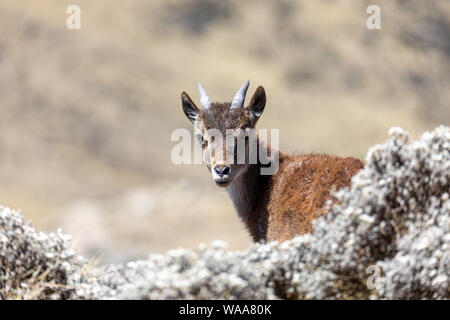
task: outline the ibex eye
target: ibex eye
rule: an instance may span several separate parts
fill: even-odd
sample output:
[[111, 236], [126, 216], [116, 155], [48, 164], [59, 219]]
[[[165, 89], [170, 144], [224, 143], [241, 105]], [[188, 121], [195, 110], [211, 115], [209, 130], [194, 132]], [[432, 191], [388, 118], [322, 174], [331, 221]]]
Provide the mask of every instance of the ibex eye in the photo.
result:
[[196, 136], [196, 137], [198, 140], [202, 148], [205, 148], [207, 145], [207, 141], [204, 137], [203, 135], [199, 134], [197, 135]]

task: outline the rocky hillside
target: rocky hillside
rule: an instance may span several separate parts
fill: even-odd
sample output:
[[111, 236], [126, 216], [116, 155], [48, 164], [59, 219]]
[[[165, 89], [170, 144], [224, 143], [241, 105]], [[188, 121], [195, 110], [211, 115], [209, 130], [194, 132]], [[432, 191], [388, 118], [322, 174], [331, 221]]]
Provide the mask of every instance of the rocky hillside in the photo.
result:
[[350, 299], [357, 298], [404, 299], [450, 299], [450, 127], [440, 126], [433, 131], [424, 133], [420, 140], [408, 143], [408, 134], [400, 128], [391, 128], [389, 140], [385, 144], [372, 147], [366, 157], [367, 166], [353, 178], [351, 188], [337, 193], [342, 205], [330, 207], [330, 214], [315, 221], [315, 234], [301, 236], [283, 243], [256, 244], [244, 252], [228, 251], [220, 241], [207, 246], [200, 246], [194, 251], [182, 249], [173, 250], [164, 255], [152, 254], [145, 260], [116, 265], [99, 266], [76, 255], [71, 248], [70, 238], [60, 232], [48, 234], [38, 232], [24, 220], [19, 212], [5, 208], [0, 208], [0, 297], [8, 299], [34, 298], [71, 299], [125, 298], [130, 299], [174, 299], [178, 298], [199, 299], [219, 298], [234, 299], [275, 299], [279, 298], [300, 299]]

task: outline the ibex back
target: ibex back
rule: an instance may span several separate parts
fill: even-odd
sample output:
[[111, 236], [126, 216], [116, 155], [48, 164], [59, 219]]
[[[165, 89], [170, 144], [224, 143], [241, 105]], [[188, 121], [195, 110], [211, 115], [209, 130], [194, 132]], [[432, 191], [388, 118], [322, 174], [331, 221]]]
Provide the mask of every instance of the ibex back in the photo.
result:
[[[349, 157], [345, 158], [322, 154], [314, 154], [293, 156], [274, 150], [257, 136], [253, 138], [248, 133], [254, 128], [265, 107], [266, 97], [264, 87], [258, 86], [248, 106], [244, 108], [244, 101], [249, 84], [247, 80], [239, 90], [232, 101], [224, 103], [211, 101], [203, 87], [199, 82], [200, 109], [184, 91], [181, 95], [183, 111], [195, 127], [207, 167], [216, 185], [226, 188], [240, 217], [248, 229], [254, 241], [283, 241], [312, 231], [312, 220], [326, 213], [324, 207], [327, 200], [332, 198], [332, 190], [337, 190], [350, 185], [352, 176], [364, 166], [359, 159]], [[251, 150], [250, 145], [254, 139], [257, 150], [264, 149], [269, 156], [269, 164], [265, 159], [261, 159], [260, 152], [256, 152], [256, 162], [249, 161]], [[278, 161], [278, 169], [273, 175], [263, 175], [260, 170], [271, 166], [276, 156]], [[243, 137], [245, 154], [244, 161], [236, 161], [239, 156], [238, 140]], [[229, 131], [234, 132], [230, 140]], [[217, 135], [210, 132], [222, 133]]]

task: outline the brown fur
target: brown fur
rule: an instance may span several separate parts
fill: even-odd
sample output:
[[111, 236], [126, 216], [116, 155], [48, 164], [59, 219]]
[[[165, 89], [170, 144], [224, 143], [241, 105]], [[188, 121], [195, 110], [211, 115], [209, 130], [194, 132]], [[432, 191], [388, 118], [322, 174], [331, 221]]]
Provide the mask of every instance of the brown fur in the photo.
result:
[[[279, 152], [279, 167], [277, 172], [271, 176], [267, 175], [261, 175], [260, 170], [263, 166], [259, 158], [256, 164], [236, 164], [230, 158], [221, 163], [216, 163], [215, 154], [215, 142], [207, 135], [207, 130], [216, 129], [222, 132], [225, 137], [225, 129], [239, 129], [254, 128], [265, 106], [266, 98], [264, 90], [260, 85], [256, 90], [247, 108], [230, 109], [230, 103], [212, 103], [211, 108], [205, 110], [197, 107], [188, 95], [183, 92], [181, 96], [184, 111], [193, 124], [197, 121], [201, 124], [202, 136], [202, 149], [204, 153], [211, 161], [207, 166], [214, 178], [214, 168], [225, 165], [230, 167], [230, 177], [224, 185], [221, 181], [216, 181], [217, 185], [225, 186], [232, 199], [238, 213], [248, 229], [254, 241], [284, 241], [299, 235], [313, 231], [312, 220], [326, 213], [323, 209], [328, 199], [334, 200], [331, 191], [350, 186], [352, 176], [358, 172], [363, 167], [363, 163], [355, 158], [344, 158], [322, 154], [314, 154], [294, 156]], [[271, 154], [270, 147], [257, 138], [257, 148], [267, 148]], [[223, 143], [224, 150], [233, 146]]]
[[[279, 170], [275, 175], [271, 176], [268, 182], [269, 187], [261, 195], [261, 201], [265, 205], [259, 205], [248, 222], [248, 227], [255, 241], [264, 240], [270, 241], [275, 240], [282, 241], [290, 239], [298, 235], [313, 232], [312, 221], [316, 218], [326, 213], [323, 208], [327, 200], [332, 198], [331, 191], [350, 186], [352, 176], [358, 172], [364, 165], [360, 160], [353, 158], [343, 158], [322, 154], [316, 154], [293, 156], [281, 153]], [[258, 219], [257, 217], [267, 215], [267, 230], [259, 235], [255, 223]]]

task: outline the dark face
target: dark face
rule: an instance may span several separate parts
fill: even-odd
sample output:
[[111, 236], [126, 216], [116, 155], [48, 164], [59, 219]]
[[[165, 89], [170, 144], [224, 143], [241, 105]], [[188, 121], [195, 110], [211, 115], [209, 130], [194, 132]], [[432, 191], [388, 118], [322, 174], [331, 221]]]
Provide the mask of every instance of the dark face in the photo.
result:
[[260, 85], [255, 92], [248, 107], [230, 108], [232, 103], [221, 103], [217, 102], [211, 103], [210, 107], [206, 109], [197, 107], [190, 97], [184, 91], [181, 95], [183, 110], [188, 118], [194, 125], [194, 132], [201, 145], [203, 154], [203, 158], [214, 181], [218, 186], [227, 187], [235, 177], [248, 165], [249, 141], [255, 137], [253, 130], [264, 109], [266, 100], [265, 91]]

